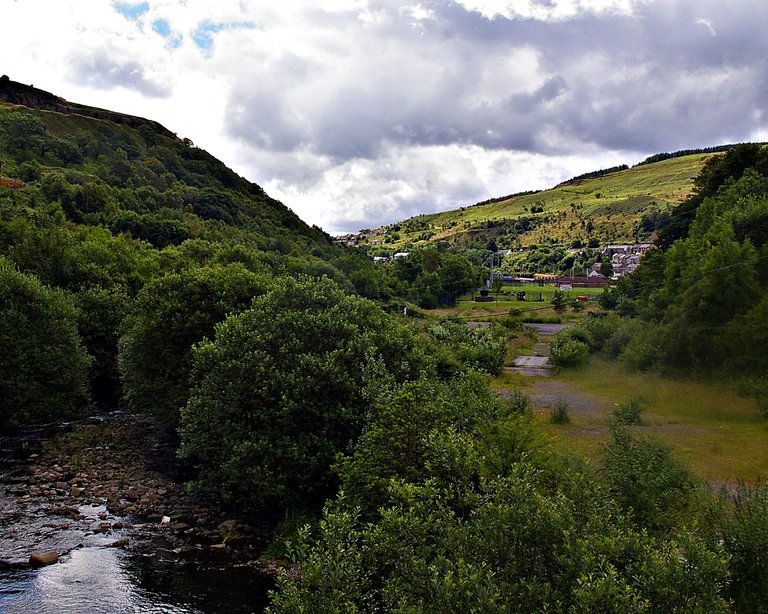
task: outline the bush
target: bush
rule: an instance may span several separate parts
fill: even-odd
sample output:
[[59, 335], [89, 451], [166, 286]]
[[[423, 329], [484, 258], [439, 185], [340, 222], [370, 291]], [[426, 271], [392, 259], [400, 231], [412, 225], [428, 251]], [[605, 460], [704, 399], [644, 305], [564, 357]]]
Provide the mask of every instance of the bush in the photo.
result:
[[748, 486], [742, 483], [733, 489], [722, 488], [719, 496], [711, 502], [708, 510], [707, 517], [713, 540], [721, 544], [730, 557], [731, 581], [729, 585], [729, 594], [738, 612], [768, 612], [768, 559], [765, 554], [768, 550], [768, 483], [763, 482], [753, 486]]
[[460, 446], [445, 446], [445, 465], [463, 467], [451, 483], [429, 479], [417, 483], [392, 481], [391, 503], [381, 508], [375, 522], [366, 521], [343, 495], [328, 506], [312, 541], [304, 530], [291, 548], [301, 565], [301, 580], [281, 571], [269, 612], [491, 612], [728, 612], [727, 603], [722, 596], [727, 579], [726, 559], [718, 548], [709, 549], [702, 540], [683, 530], [677, 539], [657, 539], [626, 524], [581, 475], [565, 471], [559, 476], [563, 485], [580, 485], [568, 494], [548, 482], [537, 469], [525, 461], [514, 464], [509, 475], [482, 480], [464, 469], [483, 456]]
[[634, 327], [634, 336], [629, 340], [621, 354], [620, 359], [631, 368], [643, 371], [649, 370], [664, 363], [664, 345], [661, 340], [664, 336], [663, 332], [658, 325], [638, 322]]
[[510, 394], [508, 401], [508, 408], [511, 413], [514, 414], [529, 418], [533, 415], [532, 403], [530, 397], [519, 390], [513, 389]]
[[612, 419], [619, 424], [628, 425], [637, 425], [641, 424], [642, 405], [639, 399], [635, 398], [631, 398], [630, 400], [616, 407], [611, 414]]
[[443, 321], [430, 327], [428, 331], [438, 343], [443, 363], [440, 367], [443, 374], [449, 377], [455, 375], [457, 371], [472, 369], [478, 370], [491, 375], [497, 375], [502, 372], [507, 353], [506, 341], [509, 334], [508, 329], [495, 323], [489, 326], [471, 328], [462, 322]]
[[282, 508], [319, 506], [337, 487], [330, 467], [339, 452], [350, 450], [368, 422], [376, 399], [384, 392], [407, 380], [415, 379], [421, 368], [421, 356], [413, 330], [399, 319], [387, 316], [375, 303], [345, 294], [331, 279], [297, 281], [289, 279], [269, 293], [254, 300], [252, 308], [231, 317], [216, 327], [214, 339], [196, 345], [193, 354], [190, 400], [181, 413], [181, 455], [194, 461], [199, 470], [198, 486], [250, 510], [273, 504]]
[[0, 428], [21, 424], [25, 422], [73, 415], [82, 412], [88, 405], [87, 372], [91, 360], [86, 352], [77, 331], [77, 311], [69, 297], [62, 292], [45, 287], [34, 277], [17, 271], [0, 257]]
[[581, 366], [587, 363], [589, 359], [589, 348], [585, 342], [574, 339], [569, 333], [567, 329], [559, 332], [549, 344], [550, 362], [555, 366], [561, 368], [572, 368]]
[[550, 422], [554, 424], [566, 424], [570, 423], [569, 405], [565, 399], [558, 399], [552, 407], [550, 415]]
[[144, 287], [137, 296], [133, 311], [125, 321], [119, 345], [118, 362], [122, 379], [124, 395], [129, 407], [134, 411], [154, 414], [169, 427], [174, 428], [178, 423], [179, 410], [186, 404], [189, 392], [188, 378], [191, 367], [191, 352], [193, 344], [213, 334], [215, 324], [225, 319], [227, 315], [241, 311], [250, 306], [253, 297], [263, 294], [273, 283], [271, 278], [251, 273], [238, 263], [221, 267], [194, 268], [155, 279]]
[[639, 335], [644, 328], [649, 324], [638, 319], [624, 318], [617, 318], [616, 326], [611, 335], [606, 341], [603, 348], [607, 355], [612, 358], [616, 358], [620, 356], [626, 347], [635, 336]]
[[612, 425], [611, 438], [604, 446], [604, 472], [610, 493], [618, 504], [634, 521], [639, 527], [660, 530], [667, 530], [679, 525], [692, 501], [695, 488], [695, 482], [687, 469], [674, 458], [668, 445], [656, 439], [635, 439], [624, 426]]

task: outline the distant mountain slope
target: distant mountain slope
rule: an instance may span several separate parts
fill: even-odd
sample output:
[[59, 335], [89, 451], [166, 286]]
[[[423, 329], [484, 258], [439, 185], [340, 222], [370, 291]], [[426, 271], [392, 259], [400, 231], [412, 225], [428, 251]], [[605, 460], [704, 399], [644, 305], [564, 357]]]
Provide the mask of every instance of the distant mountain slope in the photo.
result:
[[513, 248], [535, 244], [610, 243], [647, 240], [670, 209], [684, 200], [692, 192], [694, 179], [712, 153], [697, 153], [639, 165], [612, 172], [596, 172], [593, 177], [576, 178], [544, 191], [524, 193], [450, 211], [419, 216], [366, 233], [361, 243], [396, 248], [445, 241], [458, 246], [483, 248], [491, 239], [501, 248]]
[[42, 90], [13, 81], [4, 75], [0, 80], [0, 157], [4, 179], [26, 181], [60, 202], [69, 221], [79, 224], [106, 226], [114, 232], [130, 234], [160, 247], [203, 236], [221, 224], [254, 234], [253, 239], [262, 238], [263, 247], [280, 240], [304, 246], [330, 245], [330, 237], [316, 228], [311, 228], [281, 203], [271, 198], [257, 185], [245, 180], [208, 153], [176, 135], [155, 121], [73, 103]]

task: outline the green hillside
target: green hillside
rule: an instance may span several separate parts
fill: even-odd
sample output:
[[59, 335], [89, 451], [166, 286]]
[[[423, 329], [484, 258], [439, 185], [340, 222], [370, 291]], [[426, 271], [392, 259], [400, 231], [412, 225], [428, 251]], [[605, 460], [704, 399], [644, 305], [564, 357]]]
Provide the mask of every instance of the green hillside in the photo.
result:
[[285, 206], [267, 196], [261, 188], [237, 175], [222, 163], [187, 139], [182, 139], [154, 121], [70, 103], [47, 92], [11, 81], [4, 76], [0, 81], [0, 157], [4, 179], [23, 181], [27, 187], [13, 194], [14, 202], [22, 202], [38, 188], [50, 199], [61, 201], [66, 218], [77, 224], [104, 225], [114, 232], [127, 232], [158, 247], [181, 243], [187, 239], [201, 237], [220, 224], [248, 231], [271, 241], [281, 238], [303, 249], [311, 245], [329, 245], [328, 235], [309, 227]]
[[400, 249], [444, 240], [461, 247], [484, 247], [491, 239], [502, 249], [529, 246], [535, 244], [560, 244], [568, 246], [579, 240], [583, 245], [641, 241], [649, 238], [666, 212], [681, 202], [691, 193], [694, 179], [712, 153], [697, 153], [641, 165], [595, 177], [571, 180], [546, 191], [526, 193], [441, 213], [417, 216], [389, 226], [363, 233], [360, 243], [364, 245], [381, 245], [387, 248]]

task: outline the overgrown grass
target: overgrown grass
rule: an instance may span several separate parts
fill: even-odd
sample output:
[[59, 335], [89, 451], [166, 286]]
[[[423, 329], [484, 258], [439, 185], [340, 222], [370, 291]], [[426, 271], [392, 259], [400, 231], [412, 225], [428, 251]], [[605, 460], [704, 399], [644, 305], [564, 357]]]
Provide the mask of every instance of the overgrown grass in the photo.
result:
[[[761, 417], [753, 400], [739, 396], [735, 388], [724, 382], [667, 379], [661, 376], [626, 372], [619, 365], [594, 357], [590, 364], [575, 374], [565, 372], [558, 378], [573, 386], [575, 390], [601, 399], [603, 408], [616, 407], [636, 398], [643, 408], [643, 426], [633, 428], [655, 435], [672, 446], [676, 454], [701, 478], [720, 484], [741, 479], [749, 483], [768, 474], [768, 422]], [[571, 411], [571, 424], [565, 429], [551, 430], [552, 434], [588, 457], [597, 458], [600, 443], [607, 440], [608, 429], [599, 426], [608, 424], [611, 409], [598, 410], [587, 415]]]

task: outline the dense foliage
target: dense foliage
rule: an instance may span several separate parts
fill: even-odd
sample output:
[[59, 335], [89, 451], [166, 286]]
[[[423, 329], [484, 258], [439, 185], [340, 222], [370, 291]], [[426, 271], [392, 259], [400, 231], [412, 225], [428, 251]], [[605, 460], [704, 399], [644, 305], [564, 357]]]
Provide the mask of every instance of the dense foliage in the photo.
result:
[[271, 287], [272, 278], [249, 271], [239, 263], [223, 266], [191, 268], [151, 280], [138, 294], [131, 313], [122, 325], [123, 332], [120, 342], [120, 369], [122, 374], [125, 398], [131, 410], [146, 413], [153, 413], [169, 426], [177, 427], [179, 410], [187, 403], [192, 348], [193, 344], [213, 335], [214, 326], [228, 316], [248, 308], [253, 298], [262, 294]]
[[[761, 380], [768, 369], [768, 347], [764, 324], [768, 301], [768, 149], [753, 145], [738, 146], [709, 163], [697, 181], [700, 191], [676, 213], [680, 219], [691, 218], [679, 231], [686, 233], [664, 251], [658, 250], [647, 255], [636, 273], [624, 279], [604, 297], [603, 304], [624, 316], [638, 316], [644, 325], [640, 326], [614, 319], [609, 322], [620, 336], [630, 329], [633, 334], [624, 335], [624, 348], [616, 353], [634, 367], [674, 369], [679, 372], [705, 374], [717, 372], [740, 378]], [[616, 349], [621, 343], [606, 341]]]
[[677, 536], [653, 536], [644, 529], [661, 516], [624, 515], [609, 496], [613, 488], [623, 494], [635, 468], [661, 472], [664, 488], [643, 491], [650, 509], [662, 513], [676, 508], [668, 493], [686, 492], [687, 482], [676, 479], [675, 464], [666, 456], [647, 455], [641, 442], [626, 447], [608, 491], [586, 468], [572, 465], [544, 444], [530, 418], [498, 404], [478, 387], [466, 387], [458, 394], [454, 384], [407, 385], [388, 402], [351, 457], [341, 459], [342, 492], [328, 507], [314, 534], [306, 527], [289, 546], [290, 553], [303, 563], [300, 580], [283, 573], [273, 599], [274, 612], [329, 611], [368, 612], [407, 611], [458, 612], [608, 611], [613, 612], [727, 612], [728, 556], [713, 538], [676, 526]]
[[320, 503], [333, 492], [330, 466], [338, 452], [348, 449], [357, 439], [368, 421], [373, 401], [383, 391], [419, 376], [422, 360], [414, 333], [367, 300], [347, 295], [329, 279], [299, 281], [285, 280], [265, 295], [254, 300], [251, 308], [216, 327], [215, 338], [195, 346], [190, 401], [182, 413], [182, 454], [196, 462], [200, 470], [200, 484], [243, 507], [255, 507], [270, 503], [286, 508]]
[[89, 360], [77, 332], [78, 312], [71, 299], [62, 292], [45, 287], [35, 277], [19, 272], [0, 256], [0, 428], [10, 424], [24, 423], [32, 418], [47, 418], [58, 415], [74, 415], [82, 412], [87, 401], [86, 377]]

